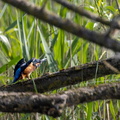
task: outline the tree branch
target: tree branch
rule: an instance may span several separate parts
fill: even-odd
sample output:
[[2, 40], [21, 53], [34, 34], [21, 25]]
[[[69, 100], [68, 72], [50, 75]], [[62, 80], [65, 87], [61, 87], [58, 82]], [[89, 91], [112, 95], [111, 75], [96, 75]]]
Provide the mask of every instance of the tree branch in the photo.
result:
[[104, 60], [102, 60], [78, 66], [69, 68], [64, 70], [59, 71], [55, 73], [54, 73], [31, 80], [26, 81], [22, 82], [18, 82], [18, 83], [6, 86], [2, 86], [0, 87], [0, 91], [4, 91], [25, 92], [35, 92], [35, 91], [33, 83], [34, 80], [38, 93], [39, 92], [41, 93], [53, 90], [70, 85], [72, 85], [85, 81], [87, 81], [96, 77], [101, 77], [107, 75], [114, 74], [118, 74], [120, 69], [120, 59], [116, 57], [117, 58], [111, 58]]
[[65, 107], [68, 107], [82, 103], [89, 102], [97, 100], [114, 99], [120, 99], [120, 83], [108, 83], [110, 84], [106, 84], [93, 87], [88, 87], [80, 88], [76, 90], [71, 90], [63, 92], [65, 93], [52, 95], [47, 96], [39, 94], [27, 93], [16, 93], [0, 92], [0, 111], [3, 112], [20, 112], [24, 113], [33, 112], [37, 112], [49, 115], [55, 117], [57, 117], [61, 115]]
[[[112, 25], [112, 22], [102, 18], [90, 12], [85, 10], [79, 6], [77, 6], [73, 4], [68, 1], [64, 0], [52, 0], [54, 1], [69, 9], [75, 12], [76, 13], [77, 13], [82, 16], [86, 16], [85, 17], [93, 20], [101, 23], [105, 25], [110, 26]], [[120, 25], [116, 22], [114, 22], [114, 28], [120, 29]]]
[[51, 13], [48, 11], [42, 8], [38, 7], [31, 3], [23, 0], [1, 0], [12, 5], [29, 14], [32, 15], [37, 18], [42, 20], [43, 21], [55, 26], [64, 30], [73, 34], [77, 36], [85, 39], [92, 42], [104, 47], [112, 49], [114, 51], [120, 51], [120, 42], [116, 41], [117, 40], [111, 39], [108, 35], [106, 38], [106, 34], [100, 34], [93, 31], [91, 31], [82, 27], [77, 24], [74, 23], [68, 19], [63, 19], [53, 13]]

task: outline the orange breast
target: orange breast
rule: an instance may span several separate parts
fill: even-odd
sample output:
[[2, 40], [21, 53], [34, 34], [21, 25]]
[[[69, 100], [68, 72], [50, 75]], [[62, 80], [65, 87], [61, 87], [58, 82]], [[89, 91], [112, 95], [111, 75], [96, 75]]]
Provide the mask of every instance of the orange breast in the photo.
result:
[[33, 72], [36, 68], [37, 67], [32, 64], [34, 63], [32, 63], [24, 70], [23, 74], [29, 74]]
[[[32, 63], [24, 70], [19, 79], [22, 79], [29, 78], [30, 74], [35, 70], [38, 68], [32, 64], [34, 63]], [[36, 65], [40, 64], [41, 63], [37, 63]]]

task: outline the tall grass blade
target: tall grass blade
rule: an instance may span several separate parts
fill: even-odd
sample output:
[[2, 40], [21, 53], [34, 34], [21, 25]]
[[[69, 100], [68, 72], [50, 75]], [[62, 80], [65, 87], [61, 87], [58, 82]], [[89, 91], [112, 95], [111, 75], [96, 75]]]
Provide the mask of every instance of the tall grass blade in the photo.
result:
[[3, 16], [3, 15], [5, 12], [8, 5], [6, 4], [5, 4], [0, 14], [0, 20]]
[[19, 36], [19, 38], [22, 51], [23, 57], [27, 59], [25, 60], [29, 60], [30, 59], [29, 50], [27, 43], [27, 41], [25, 31], [24, 20], [24, 16], [22, 16], [22, 20], [20, 22], [18, 17], [17, 19], [17, 21]]
[[93, 108], [93, 102], [91, 102], [86, 105], [88, 105], [87, 118], [86, 120], [92, 120], [92, 116]]
[[49, 64], [50, 72], [54, 72], [58, 70], [57, 65], [53, 57], [53, 55], [51, 51], [50, 50], [49, 46], [48, 46], [46, 41], [40, 29], [41, 28], [38, 28], [40, 36], [42, 43], [42, 44], [44, 48], [45, 54], [47, 58], [48, 64]]

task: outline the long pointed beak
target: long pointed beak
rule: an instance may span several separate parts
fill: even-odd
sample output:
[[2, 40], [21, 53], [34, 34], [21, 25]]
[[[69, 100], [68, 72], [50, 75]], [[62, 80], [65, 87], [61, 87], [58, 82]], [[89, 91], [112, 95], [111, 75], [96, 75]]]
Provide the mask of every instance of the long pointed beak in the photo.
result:
[[40, 60], [41, 62], [41, 63], [48, 60], [46, 59], [48, 58], [45, 58]]

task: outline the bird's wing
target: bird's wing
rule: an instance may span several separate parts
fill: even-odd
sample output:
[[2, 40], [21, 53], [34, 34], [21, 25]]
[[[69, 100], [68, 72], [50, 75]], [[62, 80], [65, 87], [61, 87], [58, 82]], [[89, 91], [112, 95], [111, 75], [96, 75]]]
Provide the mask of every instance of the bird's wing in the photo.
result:
[[15, 82], [20, 78], [22, 71], [21, 67], [17, 69], [14, 75], [14, 77], [13, 84]]
[[34, 61], [35, 58], [34, 58], [30, 59], [30, 60], [26, 62], [26, 67], [29, 66], [30, 63]]
[[15, 67], [14, 74], [14, 78], [13, 83], [17, 81], [20, 77], [22, 73], [23, 71], [24, 73], [24, 71], [30, 64], [34, 59], [33, 57], [32, 59], [31, 59], [27, 62], [26, 63], [24, 59], [22, 59], [20, 60]]
[[22, 58], [16, 65], [14, 71], [14, 75], [15, 75], [16, 70], [21, 67], [24, 63], [26, 63], [24, 58]]

